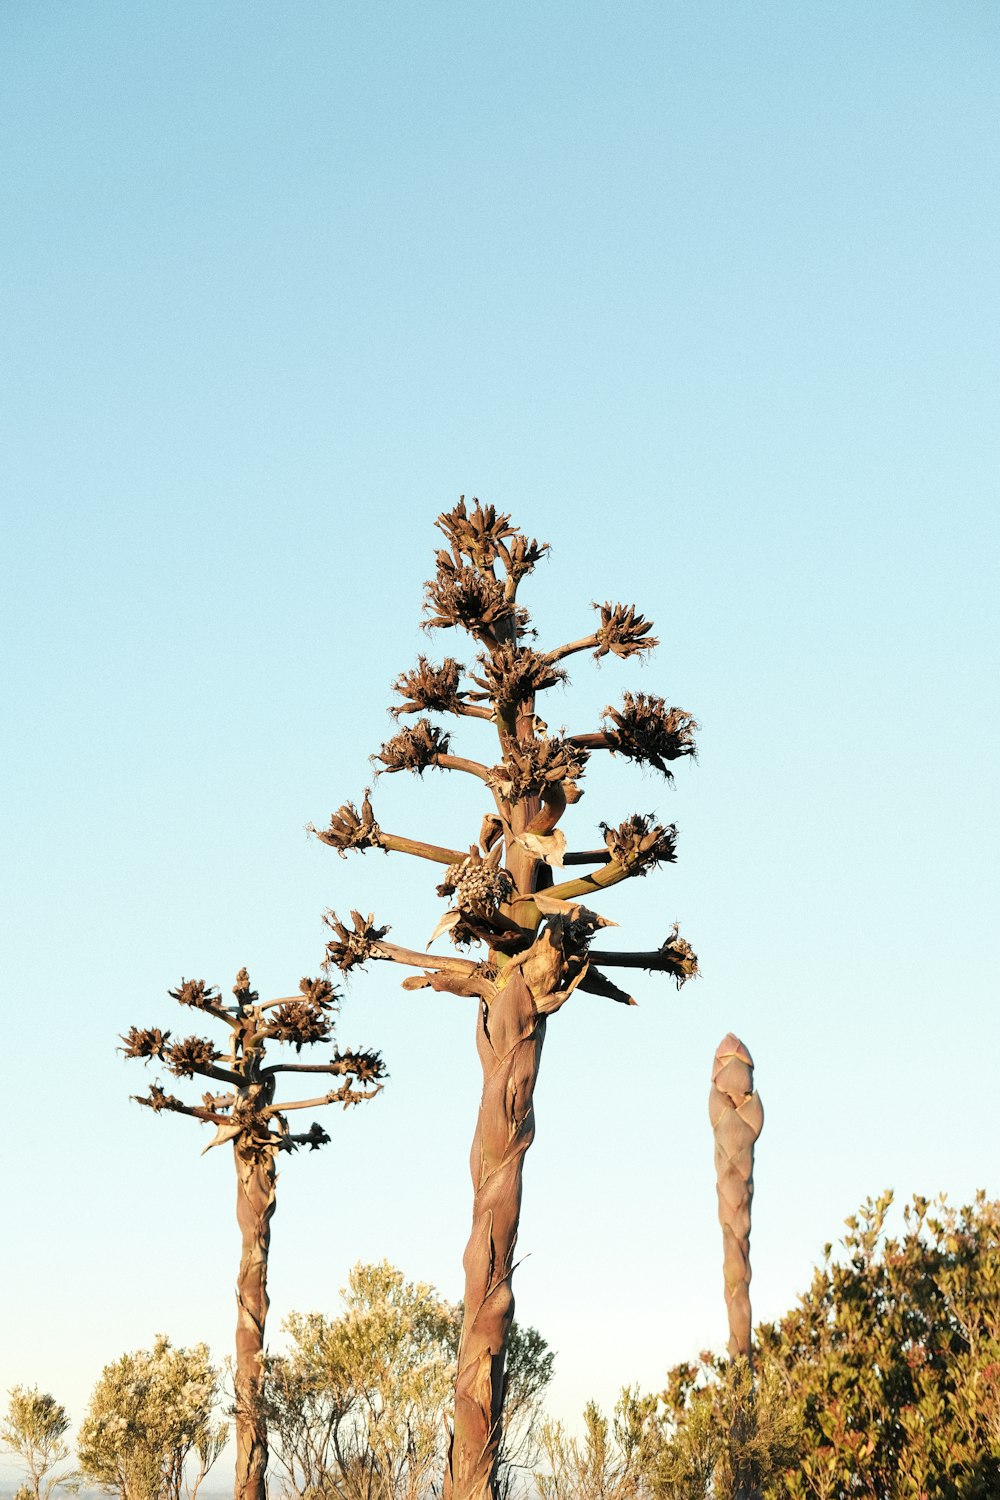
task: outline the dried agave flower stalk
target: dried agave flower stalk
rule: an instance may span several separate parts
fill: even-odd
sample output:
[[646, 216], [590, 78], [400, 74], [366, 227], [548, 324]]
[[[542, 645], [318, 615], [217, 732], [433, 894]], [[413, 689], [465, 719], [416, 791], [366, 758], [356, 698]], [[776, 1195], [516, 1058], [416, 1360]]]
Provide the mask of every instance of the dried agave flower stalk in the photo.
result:
[[[197, 1105], [186, 1102], [153, 1083], [147, 1096], [133, 1096], [151, 1111], [181, 1113], [217, 1128], [206, 1149], [231, 1141], [237, 1178], [237, 1216], [242, 1245], [236, 1292], [238, 1309], [235, 1357], [236, 1500], [264, 1500], [268, 1450], [263, 1397], [265, 1324], [268, 1308], [267, 1279], [271, 1221], [276, 1207], [276, 1156], [305, 1146], [312, 1151], [329, 1142], [327, 1133], [315, 1120], [307, 1131], [292, 1132], [286, 1116], [291, 1111], [338, 1103], [346, 1108], [376, 1096], [386, 1073], [379, 1053], [334, 1051], [328, 1062], [266, 1062], [266, 1049], [270, 1043], [290, 1043], [299, 1054], [303, 1047], [332, 1041], [337, 1000], [332, 984], [325, 978], [301, 980], [299, 995], [261, 1002], [245, 968], [240, 970], [233, 989], [235, 1004], [223, 1004], [219, 992], [202, 981], [183, 980], [169, 995], [182, 1005], [209, 1014], [228, 1028], [228, 1049], [224, 1053], [208, 1038], [192, 1036], [175, 1043], [169, 1031], [132, 1027], [121, 1039], [126, 1058], [157, 1059], [176, 1078], [207, 1078], [214, 1085]], [[279, 1077], [287, 1072], [326, 1075], [340, 1081], [318, 1097], [281, 1102], [274, 1100]]]
[[[517, 600], [518, 586], [545, 554], [548, 546], [524, 537], [503, 512], [463, 499], [437, 522], [447, 541], [426, 590], [427, 627], [463, 628], [482, 646], [468, 679], [453, 658], [434, 668], [423, 658], [394, 684], [405, 701], [397, 713], [442, 712], [491, 722], [501, 756], [472, 761], [453, 754], [449, 740], [425, 718], [381, 748], [381, 771], [441, 769], [478, 777], [490, 798], [475, 845], [456, 849], [384, 831], [369, 812], [362, 818], [346, 803], [321, 837], [339, 851], [372, 847], [407, 853], [446, 867], [437, 891], [449, 905], [431, 941], [445, 935], [459, 948], [478, 946], [480, 956], [438, 955], [386, 941], [387, 929], [353, 911], [351, 928], [331, 913], [328, 964], [344, 971], [370, 960], [389, 960], [416, 970], [403, 985], [471, 997], [478, 1007], [477, 1047], [484, 1081], [472, 1151], [473, 1223], [465, 1255], [465, 1314], [458, 1358], [454, 1419], [444, 1485], [445, 1500], [479, 1500], [496, 1495], [496, 1469], [502, 1428], [505, 1358], [514, 1305], [512, 1288], [525, 1156], [535, 1135], [533, 1097], [548, 1019], [579, 990], [631, 1005], [632, 997], [609, 979], [605, 969], [643, 969], [668, 975], [679, 986], [697, 973], [697, 959], [675, 928], [657, 949], [630, 953], [595, 950], [592, 941], [607, 921], [581, 902], [675, 857], [676, 828], [638, 813], [615, 828], [600, 824], [604, 842], [596, 849], [570, 850], [560, 820], [577, 800], [590, 753], [610, 750], [667, 772], [667, 762], [692, 753], [694, 721], [658, 698], [627, 694], [621, 711], [609, 711], [607, 729], [595, 734], [550, 735], [535, 710], [537, 695], [565, 680], [561, 661], [579, 651], [628, 659], [654, 647], [651, 624], [628, 605], [605, 603], [595, 632], [545, 653], [532, 646], [529, 614]], [[584, 865], [577, 878], [556, 878], [552, 867]]]
[[729, 1327], [729, 1357], [751, 1359], [750, 1238], [754, 1148], [763, 1126], [763, 1106], [753, 1084], [753, 1061], [745, 1045], [730, 1032], [716, 1048], [708, 1110], [714, 1134], [719, 1219], [723, 1234], [725, 1293]]

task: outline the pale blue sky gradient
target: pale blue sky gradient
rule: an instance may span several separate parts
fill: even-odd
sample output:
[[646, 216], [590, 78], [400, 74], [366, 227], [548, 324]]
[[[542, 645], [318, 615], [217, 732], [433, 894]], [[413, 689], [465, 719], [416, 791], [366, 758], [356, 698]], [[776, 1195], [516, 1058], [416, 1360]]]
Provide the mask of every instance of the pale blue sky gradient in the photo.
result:
[[[374, 857], [343, 863], [302, 832], [369, 783], [367, 757], [388, 734], [389, 682], [423, 650], [471, 659], [464, 640], [418, 634], [421, 583], [431, 570], [435, 515], [464, 492], [492, 501], [554, 548], [525, 594], [546, 644], [582, 633], [592, 599], [634, 598], [664, 641], [646, 667], [578, 664], [546, 717], [580, 730], [628, 685], [663, 693], [702, 720], [701, 757], [669, 787], [625, 764], [596, 767], [569, 830], [588, 843], [598, 821], [652, 808], [681, 827], [678, 866], [606, 901], [624, 946], [661, 937], [675, 917], [701, 954], [705, 977], [680, 995], [646, 975], [635, 1012], [580, 995], [551, 1023], [537, 1098], [538, 1138], [527, 1164], [517, 1308], [558, 1350], [553, 1409], [565, 1417], [725, 1338], [707, 1094], [713, 1048], [732, 1027], [754, 1052], [767, 1118], [757, 1162], [754, 1311], [777, 1316], [807, 1283], [812, 1262], [866, 1192], [996, 1192], [996, 642], [1000, 9], [993, 3], [380, 4], [6, 3], [1, 12], [5, 744], [3, 940], [8, 1197], [0, 1387], [37, 1380], [79, 1414], [101, 1364], [163, 1332], [229, 1350], [237, 1252], [231, 1163], [186, 1120], [152, 1118], [127, 1101], [146, 1079], [113, 1050], [128, 1023], [186, 1024], [164, 991], [184, 973], [228, 985], [241, 963], [273, 994], [318, 968], [325, 906], [368, 908], [419, 947], [441, 912], [430, 867]], [[466, 1159], [480, 1086], [468, 1003], [399, 992], [396, 972], [375, 968], [349, 985], [341, 1039], [384, 1048], [392, 1080], [375, 1106], [329, 1121], [333, 1146], [284, 1166], [273, 1238], [273, 1333], [289, 1309], [332, 1309], [352, 1261], [386, 1256], [457, 1298], [470, 1204]], [[375, 806], [385, 826], [463, 845], [477, 834], [481, 803], [443, 777], [381, 782]], [[468, 725], [460, 743], [487, 755], [487, 731]]]

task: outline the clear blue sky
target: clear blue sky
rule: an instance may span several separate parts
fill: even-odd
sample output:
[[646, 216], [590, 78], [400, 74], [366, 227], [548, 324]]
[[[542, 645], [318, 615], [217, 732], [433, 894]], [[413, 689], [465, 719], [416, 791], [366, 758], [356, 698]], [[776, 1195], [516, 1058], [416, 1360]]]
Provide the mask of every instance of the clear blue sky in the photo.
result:
[[[373, 908], [402, 941], [422, 944], [440, 911], [432, 872], [402, 859], [342, 862], [302, 832], [368, 783], [367, 757], [388, 734], [389, 683], [427, 644], [416, 629], [438, 513], [464, 492], [492, 501], [554, 547], [529, 596], [544, 642], [579, 634], [593, 599], [630, 598], [655, 619], [664, 645], [645, 668], [580, 665], [547, 716], [581, 730], [626, 686], [661, 692], [702, 720], [701, 755], [670, 788], [626, 765], [596, 771], [570, 831], [650, 807], [681, 826], [677, 868], [607, 899], [624, 945], [661, 937], [676, 916], [701, 955], [705, 977], [679, 995], [647, 976], [633, 1012], [581, 995], [551, 1022], [537, 1099], [538, 1136], [527, 1165], [517, 1308], [559, 1351], [552, 1407], [565, 1416], [726, 1336], [706, 1096], [714, 1045], [732, 1027], [754, 1052], [767, 1118], [756, 1165], [755, 1313], [777, 1316], [806, 1284], [821, 1247], [867, 1192], [996, 1192], [996, 643], [1000, 8], [991, 3], [455, 3], [135, 4], [8, 0], [0, 12], [3, 306], [4, 679], [3, 956], [8, 1171], [0, 1386], [37, 1381], [79, 1413], [100, 1365], [162, 1332], [229, 1350], [237, 1253], [231, 1163], [186, 1120], [149, 1117], [127, 1101], [145, 1076], [113, 1051], [128, 1023], [185, 1024], [165, 992], [184, 973], [227, 984], [241, 963], [273, 994], [318, 968], [325, 906]], [[480, 1087], [469, 1004], [398, 991], [396, 973], [376, 968], [349, 987], [341, 1038], [383, 1048], [393, 1078], [377, 1105], [331, 1121], [332, 1147], [284, 1166], [273, 1238], [273, 1334], [289, 1309], [332, 1308], [352, 1262], [385, 1256], [457, 1297], [470, 1204], [466, 1159]], [[481, 808], [443, 778], [383, 783], [377, 809], [386, 826], [463, 845], [476, 835]], [[463, 656], [464, 643], [440, 636], [430, 650]]]

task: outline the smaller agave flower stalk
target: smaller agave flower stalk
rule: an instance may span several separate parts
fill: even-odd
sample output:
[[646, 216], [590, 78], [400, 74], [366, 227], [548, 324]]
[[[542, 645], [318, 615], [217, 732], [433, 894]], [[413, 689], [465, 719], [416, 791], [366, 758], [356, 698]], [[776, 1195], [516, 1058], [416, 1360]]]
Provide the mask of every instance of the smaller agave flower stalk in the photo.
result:
[[[377, 1096], [386, 1073], [379, 1053], [334, 1050], [328, 1062], [266, 1062], [267, 1044], [289, 1043], [299, 1055], [303, 1047], [331, 1042], [338, 996], [327, 979], [302, 979], [299, 994], [261, 1002], [244, 967], [235, 978], [233, 1005], [223, 1003], [218, 990], [199, 980], [183, 980], [169, 995], [180, 1004], [212, 1017], [228, 1029], [228, 1045], [224, 1053], [208, 1038], [195, 1035], [174, 1041], [169, 1030], [132, 1028], [121, 1038], [126, 1058], [158, 1059], [175, 1078], [205, 1078], [212, 1085], [199, 1104], [186, 1103], [154, 1082], [146, 1096], [132, 1096], [150, 1110], [181, 1113], [217, 1128], [206, 1148], [232, 1142], [237, 1181], [237, 1218], [243, 1243], [237, 1285], [238, 1313], [235, 1350], [236, 1500], [264, 1500], [268, 1452], [263, 1397], [265, 1323], [268, 1308], [267, 1277], [271, 1219], [276, 1207], [277, 1154], [306, 1146], [311, 1151], [330, 1142], [327, 1133], [315, 1120], [306, 1131], [293, 1132], [286, 1116], [292, 1111], [339, 1103], [346, 1108]], [[339, 1081], [326, 1092], [310, 1098], [277, 1102], [275, 1095], [281, 1074], [325, 1075]], [[346, 819], [349, 831], [364, 821]]]
[[720, 1043], [715, 1053], [708, 1109], [714, 1134], [719, 1218], [723, 1233], [725, 1293], [729, 1326], [728, 1348], [731, 1359], [751, 1358], [750, 1237], [754, 1147], [763, 1126], [763, 1107], [753, 1084], [753, 1059], [744, 1044], [731, 1032]]

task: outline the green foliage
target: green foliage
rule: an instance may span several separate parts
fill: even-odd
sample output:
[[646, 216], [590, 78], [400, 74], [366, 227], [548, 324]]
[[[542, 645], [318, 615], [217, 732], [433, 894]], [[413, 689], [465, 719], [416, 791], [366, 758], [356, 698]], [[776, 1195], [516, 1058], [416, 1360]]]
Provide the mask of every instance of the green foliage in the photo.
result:
[[1000, 1494], [1000, 1204], [979, 1195], [974, 1204], [955, 1210], [943, 1199], [933, 1206], [919, 1195], [904, 1210], [903, 1233], [886, 1238], [885, 1223], [893, 1195], [885, 1193], [847, 1221], [846, 1262], [824, 1261], [799, 1305], [778, 1323], [760, 1328], [761, 1359], [784, 1380], [805, 1427], [801, 1462], [772, 1493], [798, 1500], [867, 1496], [890, 1500], [986, 1500]]
[[542, 1500], [637, 1500], [648, 1493], [645, 1482], [645, 1430], [655, 1404], [651, 1398], [642, 1398], [634, 1390], [625, 1390], [618, 1401], [611, 1426], [595, 1403], [588, 1403], [584, 1411], [584, 1432], [582, 1440], [568, 1437], [561, 1422], [546, 1422], [541, 1429], [540, 1447], [545, 1469], [535, 1474], [535, 1485]]
[[[301, 1497], [335, 1497], [340, 1500], [419, 1500], [432, 1494], [444, 1460], [445, 1421], [452, 1395], [462, 1309], [443, 1300], [429, 1284], [408, 1282], [399, 1269], [385, 1263], [355, 1266], [342, 1293], [343, 1312], [332, 1320], [318, 1313], [290, 1315], [283, 1325], [293, 1344], [287, 1355], [268, 1360], [267, 1386], [268, 1422], [273, 1454], [284, 1473], [287, 1490]], [[516, 1444], [527, 1444], [542, 1394], [551, 1377], [552, 1357], [538, 1332], [515, 1327], [508, 1360], [508, 1419]]]
[[185, 1493], [191, 1499], [225, 1444], [227, 1425], [212, 1422], [219, 1391], [219, 1377], [204, 1343], [189, 1349], [174, 1349], [167, 1338], [159, 1335], [152, 1350], [138, 1350], [105, 1367], [95, 1387], [78, 1436], [78, 1457], [83, 1475], [122, 1500], [180, 1500]]
[[67, 1413], [51, 1394], [40, 1392], [37, 1387], [31, 1388], [16, 1386], [10, 1389], [7, 1411], [0, 1425], [0, 1441], [5, 1449], [19, 1456], [28, 1470], [29, 1482], [19, 1489], [18, 1495], [24, 1494], [31, 1500], [47, 1500], [55, 1486], [73, 1484], [72, 1475], [54, 1475], [53, 1469], [69, 1457], [69, 1446], [62, 1440], [70, 1425]]

